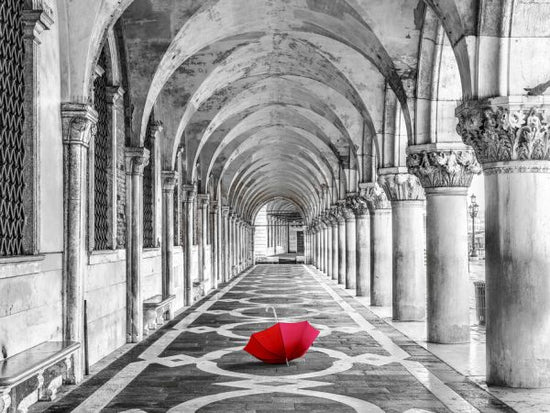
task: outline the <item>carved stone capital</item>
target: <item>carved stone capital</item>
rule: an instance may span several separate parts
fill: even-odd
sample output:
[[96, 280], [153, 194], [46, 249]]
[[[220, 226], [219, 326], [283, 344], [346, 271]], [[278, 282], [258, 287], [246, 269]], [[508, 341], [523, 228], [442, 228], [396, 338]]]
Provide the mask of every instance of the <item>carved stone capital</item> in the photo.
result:
[[519, 161], [550, 161], [550, 128], [549, 124], [550, 108], [550, 99], [546, 96], [527, 96], [494, 98], [480, 101], [467, 101], [456, 109], [458, 120], [457, 130], [464, 143], [473, 147], [479, 161], [483, 165], [496, 162]]
[[176, 171], [170, 170], [166, 170], [161, 172], [162, 182], [162, 187], [164, 191], [166, 191], [173, 192], [178, 180], [178, 176]]
[[379, 184], [375, 183], [365, 183], [360, 185], [360, 193], [361, 197], [365, 199], [370, 210], [372, 211], [378, 209], [391, 209], [391, 204], [387, 197], [385, 192]]
[[22, 15], [22, 19], [24, 34], [25, 38], [33, 40], [37, 43], [40, 43], [40, 36], [43, 31], [50, 29], [54, 22], [54, 15], [53, 10], [46, 2], [37, 0], [25, 0], [24, 9]]
[[461, 187], [468, 188], [471, 184], [473, 176], [481, 172], [481, 168], [476, 158], [472, 148], [464, 145], [452, 145], [432, 144], [430, 145], [420, 145], [412, 146], [407, 149], [407, 166], [410, 173], [418, 177], [421, 183], [424, 188]]
[[379, 185], [383, 188], [387, 196], [390, 201], [421, 200], [425, 200], [425, 194], [419, 179], [414, 175], [407, 173], [399, 168], [399, 170], [394, 172], [381, 171], [378, 181]]
[[151, 122], [150, 127], [151, 138], [155, 140], [158, 136], [163, 130], [164, 129], [163, 122], [158, 120], [154, 120], [156, 121]]
[[203, 209], [208, 207], [210, 202], [209, 195], [207, 194], [200, 194], [196, 197], [199, 202], [200, 207], [203, 208]]
[[353, 213], [355, 217], [361, 217], [368, 216], [369, 214], [368, 204], [365, 198], [358, 194], [357, 195], [351, 196], [347, 198], [347, 205], [349, 210]]
[[230, 207], [226, 206], [223, 206], [222, 209], [222, 214], [224, 217], [228, 217], [230, 213], [231, 210]]
[[107, 102], [114, 105], [115, 104], [120, 100], [123, 98], [125, 92], [123, 88], [119, 86], [111, 85], [113, 86], [107, 86], [106, 91], [106, 96]]
[[126, 157], [126, 173], [133, 175], [143, 175], [144, 168], [149, 164], [149, 157], [150, 155], [149, 150], [143, 147], [127, 147], [125, 155]]
[[74, 103], [62, 103], [61, 111], [63, 134], [63, 143], [67, 145], [82, 145], [87, 147], [95, 133], [98, 116], [97, 112], [90, 105]]
[[183, 202], [189, 203], [193, 202], [196, 196], [196, 192], [193, 185], [183, 185], [182, 188], [182, 198]]

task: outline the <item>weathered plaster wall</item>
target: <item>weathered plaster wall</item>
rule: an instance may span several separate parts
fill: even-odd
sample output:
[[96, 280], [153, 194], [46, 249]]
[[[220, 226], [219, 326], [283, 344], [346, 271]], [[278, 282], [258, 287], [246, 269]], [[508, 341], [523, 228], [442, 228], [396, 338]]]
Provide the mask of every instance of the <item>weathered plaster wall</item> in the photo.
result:
[[142, 271], [142, 275], [143, 279], [142, 284], [142, 294], [144, 300], [155, 296], [156, 295], [162, 294], [162, 280], [161, 253], [160, 249], [148, 249], [143, 252]]
[[60, 340], [62, 332], [62, 304], [61, 300], [62, 280], [61, 270], [62, 260], [61, 254], [47, 254], [39, 261], [29, 261], [24, 263], [0, 265], [0, 347], [5, 346], [8, 356], [13, 355], [48, 340]]
[[119, 347], [126, 343], [126, 271], [125, 250], [113, 251], [115, 252], [93, 254], [89, 260], [88, 272], [85, 285], [85, 300], [87, 301], [88, 335], [89, 363], [93, 364]]

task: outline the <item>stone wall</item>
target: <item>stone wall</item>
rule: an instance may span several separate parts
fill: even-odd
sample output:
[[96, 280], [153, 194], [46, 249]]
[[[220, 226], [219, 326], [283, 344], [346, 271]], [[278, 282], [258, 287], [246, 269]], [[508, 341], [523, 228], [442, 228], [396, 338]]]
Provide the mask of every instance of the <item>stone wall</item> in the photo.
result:
[[161, 251], [159, 247], [154, 249], [150, 249], [144, 250], [143, 256], [142, 269], [143, 282], [142, 287], [142, 295], [144, 300], [145, 300], [154, 296], [162, 294], [162, 274]]
[[126, 254], [124, 250], [103, 253], [95, 253], [90, 256], [87, 277], [85, 287], [85, 299], [87, 303], [87, 317], [89, 360], [91, 365], [126, 343]]

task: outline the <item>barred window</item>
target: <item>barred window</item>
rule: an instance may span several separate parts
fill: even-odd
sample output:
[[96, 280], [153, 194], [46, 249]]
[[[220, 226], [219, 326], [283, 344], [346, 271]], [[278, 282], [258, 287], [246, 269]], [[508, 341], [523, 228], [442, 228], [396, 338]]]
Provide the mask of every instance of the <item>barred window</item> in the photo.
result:
[[143, 180], [143, 244], [144, 248], [154, 248], [156, 245], [154, 234], [154, 178], [153, 145], [154, 140], [153, 133], [153, 115], [151, 115], [147, 127], [145, 143], [145, 148], [150, 151], [150, 160], [148, 164], [144, 169]]
[[111, 176], [112, 140], [110, 123], [111, 117], [107, 100], [107, 62], [106, 51], [104, 47], [99, 59], [98, 64], [105, 72], [96, 78], [94, 82], [94, 105], [98, 115], [97, 130], [94, 142], [94, 240], [95, 250], [106, 250], [112, 247], [111, 231], [112, 221], [110, 216], [112, 199], [110, 182]]
[[0, 5], [0, 176], [0, 256], [15, 256], [24, 254], [24, 233], [26, 221], [24, 202], [25, 177], [24, 173], [25, 151], [24, 128], [24, 62], [23, 25], [22, 20], [23, 2], [19, 0], [1, 0]]

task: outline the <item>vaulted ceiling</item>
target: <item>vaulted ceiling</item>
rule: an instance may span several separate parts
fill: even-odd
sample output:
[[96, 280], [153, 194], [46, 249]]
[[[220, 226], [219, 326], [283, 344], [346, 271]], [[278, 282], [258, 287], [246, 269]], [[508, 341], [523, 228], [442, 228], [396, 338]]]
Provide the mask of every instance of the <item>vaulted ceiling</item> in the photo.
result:
[[[142, 143], [150, 115], [163, 122], [162, 156], [164, 169], [174, 168], [178, 151], [183, 148], [185, 178], [189, 184], [199, 181], [203, 190], [236, 210], [251, 222], [260, 207], [275, 199], [286, 199], [303, 212], [306, 221], [349, 192], [356, 191], [358, 183], [372, 180], [383, 139], [383, 126], [392, 103], [402, 121], [394, 135], [410, 136], [414, 121], [414, 111], [410, 104], [415, 92], [421, 34], [427, 7], [423, 1], [395, 0], [134, 0], [121, 16], [122, 34], [125, 40], [129, 91], [134, 110], [132, 130]], [[453, 1], [442, 1], [437, 11], [454, 6]]]

